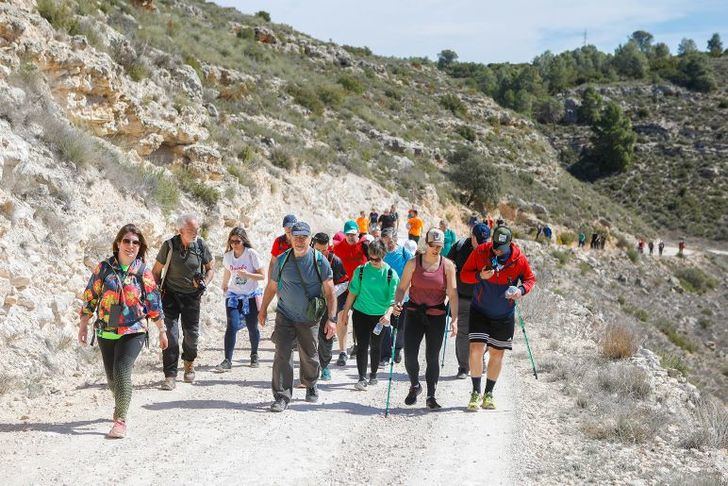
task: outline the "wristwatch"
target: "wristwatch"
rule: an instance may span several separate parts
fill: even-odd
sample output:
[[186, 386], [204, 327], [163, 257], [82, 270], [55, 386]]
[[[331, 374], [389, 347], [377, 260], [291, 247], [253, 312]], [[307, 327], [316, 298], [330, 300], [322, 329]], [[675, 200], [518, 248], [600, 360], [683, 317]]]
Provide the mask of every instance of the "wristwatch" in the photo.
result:
[[337, 320], [336, 316], [333, 316], [329, 318], [329, 321], [335, 324], [339, 321]]

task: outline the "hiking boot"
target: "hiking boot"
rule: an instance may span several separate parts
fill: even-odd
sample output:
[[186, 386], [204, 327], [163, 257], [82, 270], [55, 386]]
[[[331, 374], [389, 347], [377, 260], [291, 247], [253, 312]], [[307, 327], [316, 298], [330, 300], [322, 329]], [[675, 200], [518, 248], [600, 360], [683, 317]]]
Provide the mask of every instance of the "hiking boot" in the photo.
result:
[[417, 396], [422, 393], [422, 388], [420, 384], [413, 386], [411, 386], [408, 394], [405, 399], [405, 405], [414, 405], [417, 400]]
[[430, 396], [432, 397], [427, 397], [426, 402], [426, 406], [431, 410], [440, 410], [442, 407], [437, 402], [434, 396]]
[[190, 383], [194, 382], [195, 376], [194, 361], [183, 361], [184, 369], [184, 373], [183, 378], [186, 383]]
[[273, 412], [281, 412], [285, 411], [288, 407], [288, 403], [283, 397], [276, 399], [272, 405], [271, 404], [270, 411]]
[[401, 350], [397, 350], [396, 349], [395, 354], [394, 362], [398, 364], [399, 363], [401, 362], [402, 358], [401, 354]]
[[337, 366], [345, 366], [348, 358], [347, 353], [343, 352], [341, 352], [336, 362]]
[[259, 358], [257, 353], [252, 353], [250, 359], [250, 367], [253, 368], [258, 368], [259, 366]]
[[116, 419], [109, 433], [105, 436], [110, 439], [120, 439], [125, 437], [126, 433], [126, 425], [124, 420]]
[[231, 371], [231, 363], [228, 359], [224, 359], [220, 364], [215, 367], [214, 371], [217, 373], [222, 373]]
[[319, 397], [318, 391], [316, 386], [312, 386], [314, 387], [308, 387], [306, 391], [305, 401], [308, 402], [312, 403], [316, 403], [318, 401]]
[[484, 393], [482, 401], [481, 408], [489, 410], [494, 410], [496, 407], [493, 398], [492, 393]]
[[327, 366], [326, 367], [322, 369], [321, 377], [319, 378], [323, 381], [330, 381], [331, 379], [331, 373]]
[[366, 379], [362, 378], [354, 385], [355, 389], [359, 391], [366, 391], [367, 389], [368, 384]]
[[468, 372], [465, 370], [459, 367], [458, 372], [456, 375], [456, 379], [466, 379], [468, 376]]
[[378, 384], [378, 380], [375, 375], [371, 374], [370, 375], [370, 376], [368, 384], [369, 386], [376, 385]]
[[469, 411], [477, 411], [480, 405], [481, 398], [482, 398], [480, 394], [476, 391], [472, 391], [469, 403], [468, 402], [467, 409]]
[[163, 390], [170, 391], [175, 389], [176, 385], [176, 377], [166, 377], [162, 383], [160, 387]]

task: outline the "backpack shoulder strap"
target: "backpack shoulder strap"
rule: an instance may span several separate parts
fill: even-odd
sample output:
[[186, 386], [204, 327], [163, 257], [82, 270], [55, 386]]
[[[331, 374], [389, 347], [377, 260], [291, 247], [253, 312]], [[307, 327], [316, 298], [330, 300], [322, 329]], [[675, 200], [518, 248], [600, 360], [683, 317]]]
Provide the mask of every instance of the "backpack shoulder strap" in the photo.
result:
[[282, 274], [283, 269], [288, 260], [289, 256], [290, 258], [291, 249], [288, 249], [280, 255], [279, 254], [278, 275], [278, 280], [279, 284]]
[[388, 269], [387, 276], [387, 285], [389, 289], [393, 276], [393, 271], [391, 267]]
[[321, 262], [321, 257], [322, 253], [315, 249], [314, 250], [314, 267], [316, 271], [319, 280], [322, 285], [323, 283], [321, 272], [319, 266]]
[[165, 243], [169, 246], [168, 250], [165, 264], [163, 268], [161, 273], [160, 288], [161, 290], [163, 288], [171, 261], [173, 252], [173, 245], [172, 240], [175, 237], [168, 239]]
[[358, 278], [360, 287], [361, 287], [363, 276], [364, 266], [362, 265], [360, 266], [359, 267]]

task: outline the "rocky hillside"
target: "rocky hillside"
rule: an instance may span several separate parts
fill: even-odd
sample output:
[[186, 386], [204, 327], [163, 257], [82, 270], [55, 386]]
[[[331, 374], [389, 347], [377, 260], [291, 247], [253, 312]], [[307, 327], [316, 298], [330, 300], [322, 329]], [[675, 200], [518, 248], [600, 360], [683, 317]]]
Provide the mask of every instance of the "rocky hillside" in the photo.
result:
[[[616, 101], [629, 117], [638, 136], [634, 164], [624, 172], [595, 181], [594, 186], [599, 192], [640, 213], [655, 228], [672, 230], [673, 237], [701, 237], [720, 240], [728, 240], [728, 201], [725, 196], [728, 186], [728, 175], [725, 162], [728, 157], [728, 125], [725, 120], [728, 113], [728, 56], [709, 60], [716, 74], [718, 89], [710, 93], [698, 93], [668, 83], [630, 82], [594, 86], [605, 101]], [[541, 126], [558, 151], [564, 167], [570, 167], [577, 161], [588, 144], [591, 131], [588, 126], [577, 124], [576, 113], [581, 102], [582, 87], [560, 94], [566, 108], [566, 115], [561, 123]]]

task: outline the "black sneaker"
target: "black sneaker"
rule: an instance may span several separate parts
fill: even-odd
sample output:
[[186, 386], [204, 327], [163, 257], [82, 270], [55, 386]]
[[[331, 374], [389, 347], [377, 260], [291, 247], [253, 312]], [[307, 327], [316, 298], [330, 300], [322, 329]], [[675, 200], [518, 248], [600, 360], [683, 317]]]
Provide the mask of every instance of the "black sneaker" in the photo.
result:
[[285, 411], [288, 407], [288, 402], [283, 398], [279, 398], [275, 400], [275, 402], [271, 405], [270, 410], [272, 412], [281, 412]]
[[368, 384], [366, 379], [362, 378], [354, 385], [355, 389], [359, 391], [366, 391], [367, 389]]
[[343, 352], [341, 352], [336, 362], [337, 366], [345, 366], [348, 358], [347, 353]]
[[314, 387], [308, 387], [306, 391], [306, 395], [305, 400], [306, 402], [315, 403], [318, 401], [319, 397], [318, 391], [315, 385]]
[[466, 379], [468, 376], [468, 372], [461, 368], [460, 369], [459, 367], [458, 372], [456, 375], [456, 379]]
[[415, 404], [417, 400], [417, 396], [422, 393], [422, 388], [419, 384], [415, 386], [411, 386], [408, 394], [406, 398], [405, 399], [405, 404], [408, 405], [413, 405]]
[[253, 353], [252, 355], [251, 353], [250, 363], [250, 367], [254, 368], [258, 368], [259, 366], [259, 358], [257, 353]]
[[371, 385], [376, 385], [378, 384], [378, 380], [375, 375], [371, 374], [370, 375], [368, 385], [373, 386]]
[[396, 350], [395, 353], [395, 357], [394, 359], [395, 363], [400, 363], [402, 360], [401, 354], [401, 350]]
[[427, 397], [426, 402], [426, 406], [431, 410], [439, 410], [442, 408], [437, 402], [434, 396], [430, 396], [432, 397]]

